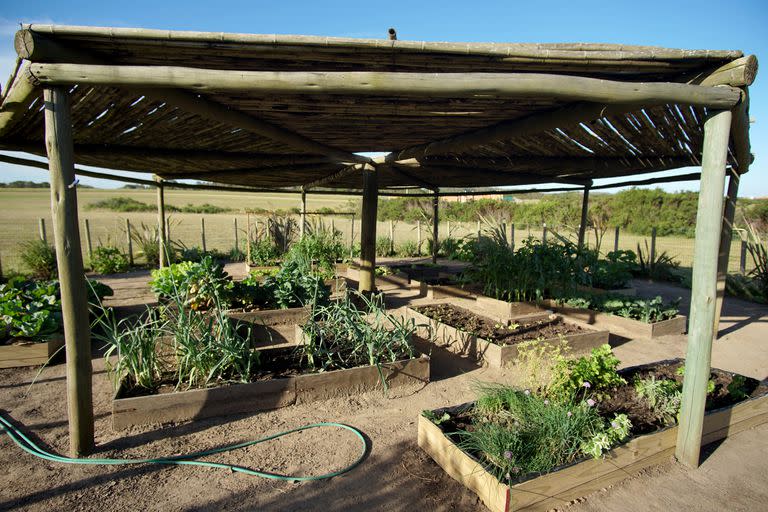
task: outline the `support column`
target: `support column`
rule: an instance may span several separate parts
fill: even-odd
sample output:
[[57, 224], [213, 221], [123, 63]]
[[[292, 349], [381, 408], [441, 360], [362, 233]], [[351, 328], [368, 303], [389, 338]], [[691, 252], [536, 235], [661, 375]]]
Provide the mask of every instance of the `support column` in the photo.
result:
[[584, 188], [581, 215], [581, 218], [579, 227], [578, 238], [578, 249], [581, 250], [584, 245], [588, 216], [589, 200], [589, 193], [590, 187], [587, 186]]
[[165, 214], [164, 193], [164, 189], [163, 180], [158, 176], [153, 176], [157, 184], [157, 200], [158, 216], [159, 238], [159, 267], [162, 268], [166, 265], [166, 242], [167, 238]]
[[435, 194], [433, 197], [433, 239], [432, 262], [436, 263], [438, 255], [440, 242], [439, 239], [439, 198], [438, 191], [439, 190], [435, 189]]
[[369, 164], [365, 164], [362, 169], [363, 179], [362, 213], [361, 226], [361, 251], [359, 281], [359, 292], [375, 292], [376, 236], [378, 189], [378, 182], [377, 169]]
[[729, 178], [723, 214], [722, 228], [719, 248], [717, 278], [717, 294], [715, 310], [714, 333], [714, 337], [717, 338], [719, 330], [719, 326], [722, 310], [729, 264], [730, 250], [732, 243], [732, 230], [734, 221], [740, 177], [737, 173], [733, 172]]
[[68, 93], [65, 87], [52, 87], [44, 89], [46, 147], [49, 159], [51, 202], [58, 271], [61, 291], [61, 300], [66, 352], [67, 400], [71, 456], [78, 457], [92, 453], [94, 446], [94, 423], [92, 399], [92, 372], [90, 331], [87, 295], [78, 225], [78, 215], [71, 118]]
[[698, 467], [699, 463], [707, 385], [711, 368], [711, 353], [714, 324], [718, 257], [722, 220], [726, 161], [732, 112], [728, 111], [713, 111], [705, 122], [701, 181], [698, 204], [695, 237], [691, 309], [682, 402], [675, 455], [679, 461], [692, 468]]
[[302, 186], [301, 193], [300, 218], [300, 238], [304, 238], [306, 227], [306, 210], [307, 212], [306, 203], [306, 191]]

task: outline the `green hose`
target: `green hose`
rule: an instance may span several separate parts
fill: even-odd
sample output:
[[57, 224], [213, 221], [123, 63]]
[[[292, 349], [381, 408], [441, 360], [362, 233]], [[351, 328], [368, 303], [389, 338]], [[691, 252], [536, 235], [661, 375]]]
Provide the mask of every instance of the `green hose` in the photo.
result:
[[[105, 465], [145, 464], [188, 465], [228, 469], [233, 472], [237, 472], [270, 479], [296, 482], [328, 479], [348, 472], [361, 463], [365, 457], [367, 450], [366, 440], [361, 432], [355, 428], [344, 424], [329, 422], [311, 424], [275, 434], [264, 438], [205, 451], [170, 457], [147, 459], [115, 459], [75, 458], [65, 457], [47, 452], [37, 445], [2, 415], [0, 415], [0, 423], [3, 429], [18, 446], [25, 451], [35, 456], [49, 461], [72, 464]], [[345, 429], [354, 433], [361, 443], [361, 451], [359, 457], [351, 464], [340, 470], [320, 475], [306, 476], [297, 476], [269, 473], [231, 464], [199, 461], [193, 459], [247, 447], [282, 437], [289, 434], [314, 428], [333, 427]]]

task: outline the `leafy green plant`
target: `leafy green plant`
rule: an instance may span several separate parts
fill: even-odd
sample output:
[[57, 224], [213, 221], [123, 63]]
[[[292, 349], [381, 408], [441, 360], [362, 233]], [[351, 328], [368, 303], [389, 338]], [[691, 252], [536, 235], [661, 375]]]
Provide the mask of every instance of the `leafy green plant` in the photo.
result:
[[112, 274], [126, 272], [129, 268], [129, 262], [127, 257], [119, 248], [112, 246], [101, 246], [94, 249], [90, 263], [93, 270], [100, 274]]
[[559, 402], [572, 402], [584, 397], [594, 397], [598, 399], [607, 395], [614, 388], [627, 382], [616, 373], [620, 361], [613, 355], [610, 345], [604, 344], [599, 347], [592, 349], [591, 354], [574, 359], [560, 359], [554, 367], [552, 379], [544, 391], [545, 395]]
[[17, 283], [0, 285], [0, 316], [3, 328], [0, 332], [0, 339], [20, 337], [35, 340], [45, 340], [49, 335], [62, 331], [61, 307], [58, 288], [55, 283], [23, 283]]
[[344, 258], [345, 249], [340, 231], [327, 227], [320, 220], [309, 225], [308, 233], [294, 244], [289, 251], [287, 258], [301, 257], [311, 262], [316, 271], [326, 278], [334, 277], [336, 262]]
[[263, 287], [270, 290], [273, 298], [271, 304], [278, 308], [288, 308], [314, 304], [325, 304], [330, 296], [330, 289], [324, 282], [323, 277], [313, 271], [311, 262], [303, 253], [292, 253], [286, 260], [274, 276], [267, 276], [263, 282]]
[[682, 400], [682, 391], [681, 386], [677, 381], [666, 379], [661, 379], [657, 380], [653, 374], [649, 378], [637, 380], [634, 384], [635, 390], [639, 396], [645, 399], [650, 409], [664, 425], [670, 425], [676, 423]]
[[269, 238], [259, 238], [250, 241], [250, 257], [249, 264], [256, 265], [266, 266], [275, 264], [282, 254], [276, 245]]
[[57, 265], [56, 252], [53, 246], [40, 239], [26, 241], [21, 243], [19, 252], [22, 262], [29, 270], [33, 277], [44, 280], [49, 280], [57, 275]]
[[636, 269], [636, 275], [656, 280], [675, 281], [679, 279], [676, 271], [681, 264], [665, 251], [656, 254], [654, 259], [651, 258], [651, 253], [646, 239], [645, 244], [645, 250], [644, 252], [638, 242], [637, 249], [638, 265]]
[[647, 323], [652, 323], [674, 318], [679, 312], [680, 298], [666, 304], [661, 296], [649, 299], [606, 294], [597, 295], [581, 294], [575, 294], [557, 301], [570, 307], [595, 310], [608, 313], [623, 317], [637, 320]]
[[182, 262], [151, 271], [152, 279], [149, 284], [153, 292], [161, 299], [168, 299], [180, 296], [184, 298], [184, 302], [193, 310], [208, 309], [217, 304], [227, 305], [230, 299], [230, 292], [233, 286], [231, 278], [210, 256], [206, 256], [199, 262]]
[[419, 255], [419, 250], [418, 246], [416, 242], [412, 240], [406, 240], [397, 246], [396, 251], [396, 255], [404, 257], [414, 257]]
[[392, 248], [392, 239], [387, 236], [378, 236], [376, 240], [376, 256], [383, 257], [388, 257], [394, 255]]
[[[138, 250], [138, 256], [143, 256], [147, 264], [151, 266], [157, 266], [159, 263], [160, 247], [159, 249], [160, 231], [158, 226], [152, 224], [148, 225], [143, 222], [138, 227], [134, 227], [131, 231], [131, 238]], [[166, 261], [174, 261], [176, 251], [173, 244], [166, 244]]]
[[737, 374], [733, 376], [731, 383], [728, 384], [727, 389], [729, 395], [735, 400], [742, 400], [748, 397], [747, 389], [746, 386], [747, 382], [745, 377]]

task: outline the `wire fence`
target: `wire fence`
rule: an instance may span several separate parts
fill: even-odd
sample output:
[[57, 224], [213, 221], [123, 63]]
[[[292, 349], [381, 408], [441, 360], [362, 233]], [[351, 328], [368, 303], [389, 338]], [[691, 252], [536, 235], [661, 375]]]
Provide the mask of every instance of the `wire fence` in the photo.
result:
[[[243, 214], [195, 214], [175, 213], [167, 217], [168, 239], [188, 248], [196, 247], [228, 253], [237, 246], [244, 253], [247, 227], [254, 229], [265, 224], [266, 217]], [[132, 231], [155, 228], [157, 221], [157, 214], [148, 212], [127, 214], [97, 213], [80, 217], [81, 249], [85, 263], [89, 262], [91, 250], [101, 246], [114, 246], [127, 253], [131, 250], [135, 261], [140, 264], [143, 260], [138, 244], [128, 242], [128, 222]], [[691, 267], [693, 262], [694, 240], [680, 237], [644, 236], [611, 230], [603, 233], [587, 230], [586, 244], [604, 254], [615, 249], [638, 251], [638, 245], [646, 255], [654, 248], [656, 255], [665, 253], [684, 267]], [[4, 272], [25, 270], [22, 259], [23, 242], [43, 238], [53, 245], [51, 215], [42, 218], [0, 219], [0, 269]], [[420, 254], [427, 256], [428, 242], [433, 234], [430, 222], [417, 223], [377, 221], [377, 237], [391, 237], [394, 248], [397, 252], [406, 242], [420, 244]], [[555, 238], [553, 232], [575, 241], [578, 235], [572, 228], [559, 226], [543, 226], [506, 224], [507, 237], [516, 245], [529, 237], [538, 240]], [[333, 227], [340, 232], [345, 245], [360, 244], [360, 218], [353, 216], [307, 214], [307, 225], [322, 223], [326, 227]], [[445, 221], [438, 224], [440, 240], [450, 237], [455, 239], [476, 237], [485, 227], [480, 223]], [[731, 244], [729, 267], [730, 273], [749, 272], [755, 267], [752, 258], [747, 253], [744, 243], [736, 236]], [[293, 214], [293, 219], [298, 223], [301, 216]]]

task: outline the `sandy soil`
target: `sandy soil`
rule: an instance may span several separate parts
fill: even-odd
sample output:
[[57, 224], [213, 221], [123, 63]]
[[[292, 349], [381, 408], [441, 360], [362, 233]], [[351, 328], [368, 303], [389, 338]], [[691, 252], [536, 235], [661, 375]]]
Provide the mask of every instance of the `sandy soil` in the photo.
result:
[[[421, 410], [461, 403], [473, 399], [472, 385], [478, 381], [516, 382], [515, 371], [484, 368], [450, 354], [433, 349], [432, 383], [418, 389], [397, 389], [388, 397], [376, 392], [351, 397], [301, 404], [270, 412], [113, 432], [110, 423], [111, 386], [101, 360], [94, 359], [94, 394], [98, 457], [146, 457], [184, 453], [245, 441], [320, 420], [342, 422], [360, 428], [369, 440], [367, 460], [349, 474], [329, 480], [297, 484], [267, 480], [218, 470], [189, 467], [136, 466], [78, 466], [49, 463], [22, 452], [4, 435], [0, 443], [0, 509], [41, 510], [234, 510], [295, 511], [419, 510], [486, 510], [476, 497], [444, 474], [416, 445], [416, 419]], [[595, 493], [578, 503], [562, 505], [571, 511], [650, 510], [765, 510], [768, 495], [763, 476], [768, 473], [768, 424], [739, 434], [708, 450], [707, 458], [698, 470], [690, 471], [672, 461], [614, 487]], [[0, 406], [55, 451], [67, 454], [67, 438], [64, 365], [57, 365], [44, 370], [31, 388], [37, 369], [0, 370]], [[311, 430], [266, 444], [211, 458], [270, 471], [293, 473], [321, 473], [344, 466], [356, 457], [359, 447], [350, 433], [332, 430]], [[722, 328], [725, 336], [714, 344], [713, 365], [761, 379], [768, 376], [767, 309], [728, 298]], [[672, 336], [655, 340], [633, 339], [629, 332], [611, 339], [624, 366], [684, 355], [686, 337]], [[686, 295], [686, 290], [664, 286], [664, 294]], [[637, 283], [644, 292], [649, 285]]]

